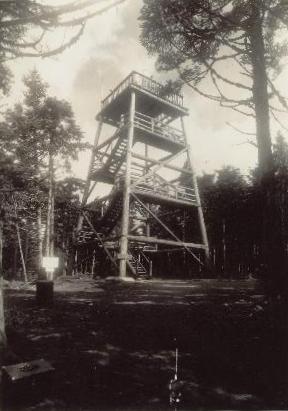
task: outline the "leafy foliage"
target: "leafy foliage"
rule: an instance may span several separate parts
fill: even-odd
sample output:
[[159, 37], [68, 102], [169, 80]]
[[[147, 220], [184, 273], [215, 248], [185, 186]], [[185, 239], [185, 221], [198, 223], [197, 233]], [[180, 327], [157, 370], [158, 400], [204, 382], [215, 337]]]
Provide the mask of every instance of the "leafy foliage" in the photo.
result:
[[68, 158], [73, 159], [77, 159], [77, 151], [87, 146], [81, 143], [82, 134], [75, 122], [74, 116], [70, 105], [68, 102], [52, 97], [47, 96], [47, 86], [41, 79], [37, 71], [32, 71], [24, 80], [26, 88], [24, 104], [20, 105], [16, 105], [14, 109], [7, 112], [6, 119], [6, 132], [5, 139], [10, 144], [10, 149], [14, 154], [22, 163], [36, 168], [43, 167], [47, 161], [47, 155], [50, 153], [57, 157], [65, 165], [69, 167], [69, 163]]

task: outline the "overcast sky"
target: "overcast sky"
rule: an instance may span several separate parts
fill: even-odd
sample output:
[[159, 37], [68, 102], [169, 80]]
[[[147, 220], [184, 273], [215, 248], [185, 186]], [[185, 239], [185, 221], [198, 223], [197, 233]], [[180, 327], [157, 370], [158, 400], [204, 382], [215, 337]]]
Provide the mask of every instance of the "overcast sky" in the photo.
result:
[[[11, 65], [15, 80], [12, 96], [13, 101], [21, 99], [22, 88], [21, 79], [29, 70], [36, 68], [50, 87], [50, 94], [67, 100], [71, 103], [78, 123], [85, 134], [85, 139], [92, 142], [94, 137], [96, 126], [95, 116], [99, 109], [100, 100], [126, 76], [133, 70], [135, 70], [159, 80], [165, 80], [162, 74], [156, 73], [154, 67], [154, 59], [148, 56], [146, 51], [139, 42], [139, 23], [137, 19], [141, 5], [141, 0], [127, 0], [125, 4], [117, 7], [101, 16], [95, 18], [88, 23], [84, 34], [77, 44], [56, 57], [43, 59], [26, 59], [18, 60]], [[190, 90], [184, 89], [184, 103], [189, 109], [190, 115], [186, 120], [186, 126], [194, 155], [195, 168], [198, 173], [210, 172], [224, 165], [231, 165], [241, 168], [244, 173], [255, 165], [257, 158], [257, 153], [255, 148], [248, 144], [244, 144], [246, 137], [234, 131], [227, 123], [228, 122], [239, 128], [254, 132], [254, 124], [243, 117], [220, 107], [215, 103], [197, 95]], [[86, 176], [88, 160], [87, 154], [81, 156], [79, 162], [75, 164], [74, 173], [81, 178]], [[284, 74], [281, 81], [288, 92]], [[227, 73], [234, 68], [226, 66]], [[53, 0], [56, 5], [58, 0]]]

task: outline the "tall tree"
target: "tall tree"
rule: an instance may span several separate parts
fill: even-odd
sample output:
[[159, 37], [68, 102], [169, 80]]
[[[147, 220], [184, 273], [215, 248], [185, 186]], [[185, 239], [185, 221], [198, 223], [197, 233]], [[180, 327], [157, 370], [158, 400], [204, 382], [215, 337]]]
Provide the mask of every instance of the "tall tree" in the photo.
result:
[[6, 119], [9, 133], [8, 137], [10, 144], [10, 150], [27, 168], [32, 167], [36, 176], [40, 179], [47, 178], [48, 186], [48, 198], [46, 232], [46, 238], [45, 255], [53, 255], [54, 249], [54, 213], [55, 169], [61, 167], [67, 169], [70, 165], [70, 161], [76, 159], [79, 150], [87, 146], [81, 143], [82, 134], [75, 122], [74, 116], [70, 105], [65, 101], [59, 100], [54, 97], [49, 97], [47, 93], [47, 86], [41, 79], [38, 73], [34, 70], [29, 75], [25, 77], [24, 82], [26, 86], [24, 105], [17, 105], [14, 110], [10, 110], [7, 114]]
[[[281, 67], [281, 59], [286, 52], [287, 47], [285, 42], [280, 43], [279, 32], [288, 26], [288, 5], [286, 1], [278, 0], [198, 0], [194, 1], [180, 0], [161, 0], [157, 2], [145, 0], [140, 17], [142, 28], [141, 40], [149, 52], [158, 56], [157, 67], [161, 70], [177, 70], [182, 81], [204, 96], [212, 99], [225, 106], [255, 119], [259, 169], [261, 178], [263, 209], [263, 241], [262, 248], [263, 270], [269, 276], [277, 279], [277, 272], [283, 270], [284, 256], [279, 237], [279, 211], [274, 200], [275, 195], [274, 164], [272, 150], [270, 127], [270, 113], [277, 119], [277, 110], [287, 109], [287, 103], [273, 83], [274, 78], [279, 74]], [[214, 92], [203, 88], [206, 78], [210, 78]], [[232, 69], [230, 75], [225, 68], [228, 63]], [[272, 224], [276, 227], [271, 235], [270, 231]], [[282, 107], [274, 107], [278, 102]]]
[[3, 293], [2, 289], [3, 271], [3, 262], [4, 236], [7, 236], [7, 225], [9, 226], [10, 230], [15, 232], [15, 216], [13, 210], [14, 203], [13, 200], [13, 196], [18, 192], [23, 192], [31, 180], [30, 177], [30, 173], [18, 163], [15, 160], [15, 158], [6, 156], [4, 152], [0, 152], [0, 231], [0, 365], [1, 363], [1, 355], [6, 343], [4, 315]]

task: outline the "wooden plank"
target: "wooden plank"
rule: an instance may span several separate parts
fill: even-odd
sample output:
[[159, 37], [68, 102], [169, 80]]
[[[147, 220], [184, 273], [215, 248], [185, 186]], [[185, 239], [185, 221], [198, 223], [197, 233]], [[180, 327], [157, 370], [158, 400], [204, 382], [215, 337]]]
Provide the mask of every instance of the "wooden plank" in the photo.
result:
[[129, 240], [143, 243], [156, 244], [160, 244], [167, 245], [176, 246], [184, 248], [190, 248], [201, 249], [205, 250], [206, 246], [202, 244], [195, 243], [185, 242], [170, 240], [160, 239], [155, 237], [127, 235]]

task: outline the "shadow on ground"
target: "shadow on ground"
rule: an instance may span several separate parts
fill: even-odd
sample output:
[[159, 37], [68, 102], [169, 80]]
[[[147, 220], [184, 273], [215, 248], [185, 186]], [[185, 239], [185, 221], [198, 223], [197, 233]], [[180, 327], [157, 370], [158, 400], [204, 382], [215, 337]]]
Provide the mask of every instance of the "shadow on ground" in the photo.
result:
[[254, 283], [227, 281], [147, 281], [125, 284], [92, 280], [88, 278], [76, 279], [59, 279], [55, 285], [55, 302], [52, 308], [39, 308], [35, 302], [35, 290], [31, 287], [7, 288], [5, 294], [8, 339], [12, 356], [6, 358], [6, 364], [44, 358], [54, 366], [55, 370], [51, 381], [38, 399], [36, 393], [29, 393], [20, 403], [6, 406], [6, 410], [80, 410], [164, 410], [169, 409], [169, 382], [174, 375], [175, 361], [175, 345], [179, 350], [179, 377], [183, 382], [181, 386], [182, 402], [178, 409], [241, 409], [286, 408], [286, 346], [284, 338], [287, 334], [272, 318], [271, 309]]

